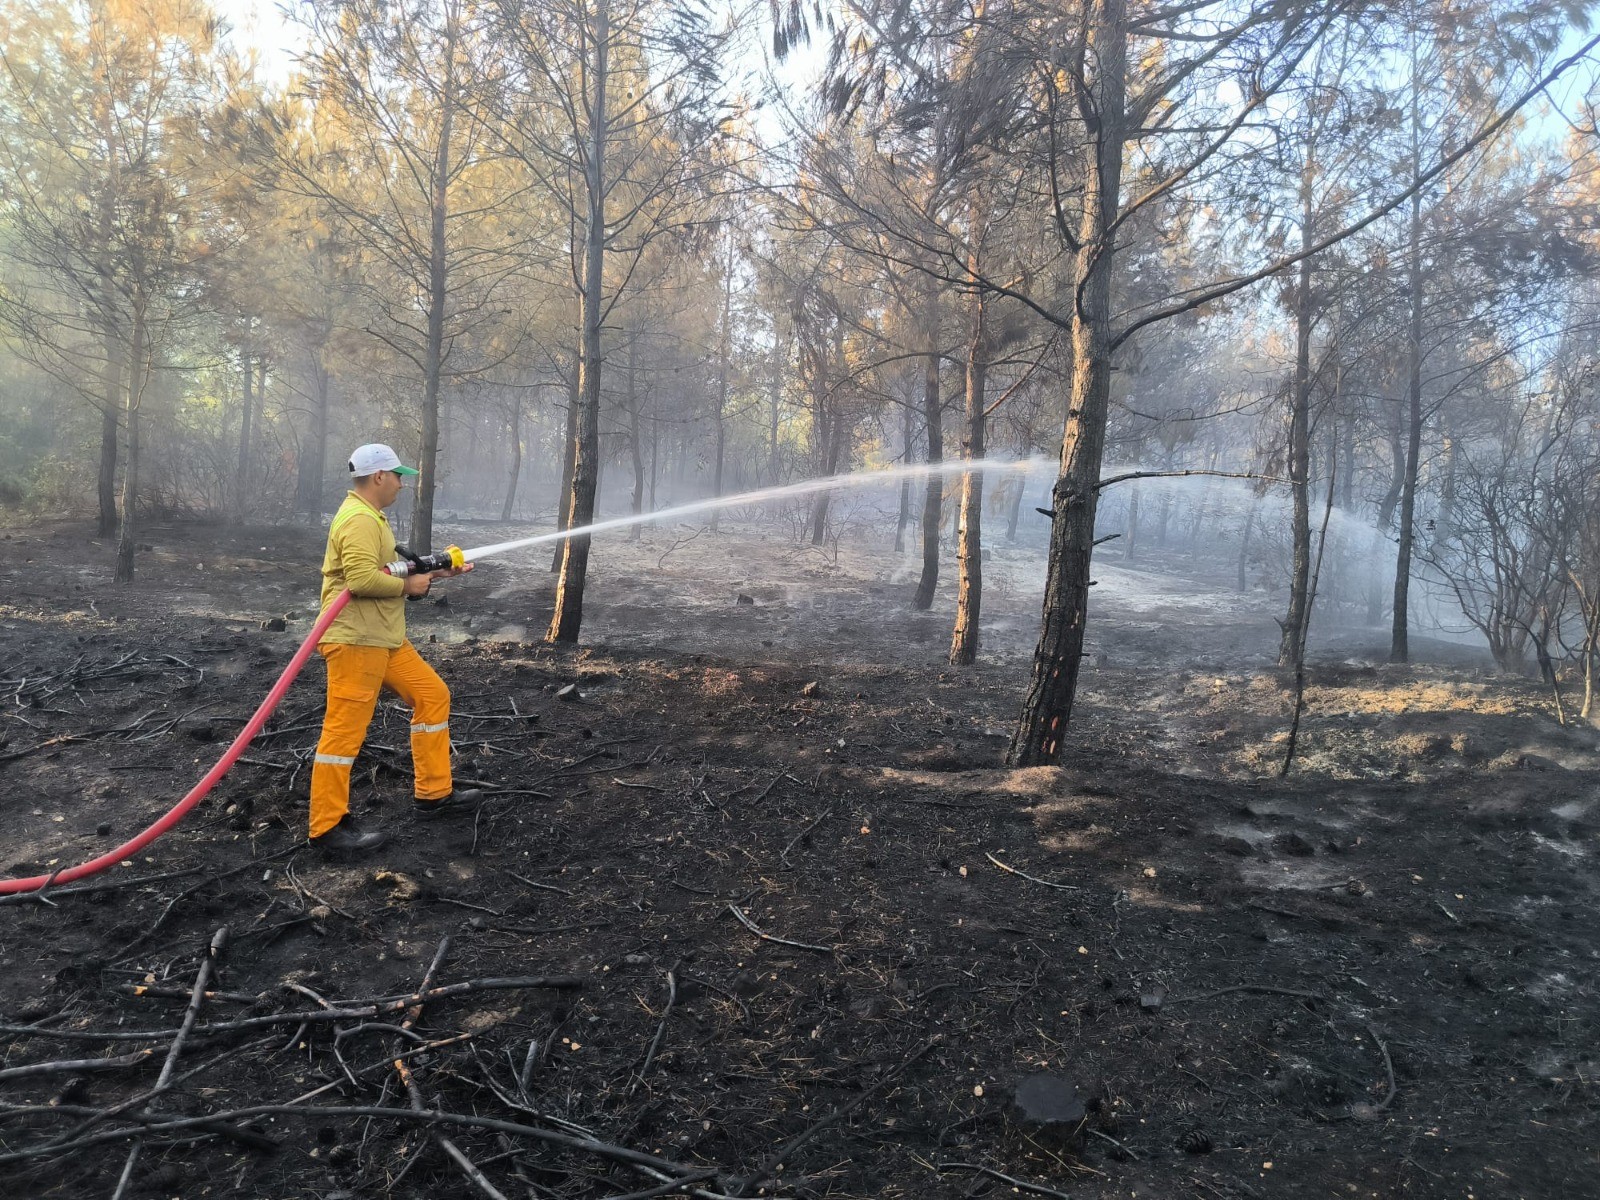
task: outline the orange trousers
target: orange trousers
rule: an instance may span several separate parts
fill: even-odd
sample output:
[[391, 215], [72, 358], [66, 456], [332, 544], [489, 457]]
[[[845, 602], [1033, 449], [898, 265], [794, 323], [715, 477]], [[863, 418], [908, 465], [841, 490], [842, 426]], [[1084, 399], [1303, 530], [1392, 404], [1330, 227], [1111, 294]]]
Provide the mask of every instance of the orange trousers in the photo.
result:
[[449, 725], [450, 690], [408, 640], [398, 649], [324, 642], [318, 647], [327, 664], [327, 701], [324, 722], [313, 765], [310, 796], [310, 837], [317, 837], [336, 826], [348, 811], [352, 768], [364, 742], [382, 688], [387, 685], [413, 710], [410, 731], [415, 773], [415, 796], [424, 800], [438, 800], [452, 792]]

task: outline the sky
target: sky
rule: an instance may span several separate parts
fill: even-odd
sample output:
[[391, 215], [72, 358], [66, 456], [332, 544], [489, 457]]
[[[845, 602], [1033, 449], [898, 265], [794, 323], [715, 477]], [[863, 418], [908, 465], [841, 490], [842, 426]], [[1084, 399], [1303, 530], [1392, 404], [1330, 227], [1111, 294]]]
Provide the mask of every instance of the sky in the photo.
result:
[[[283, 83], [293, 71], [295, 56], [304, 49], [304, 28], [288, 21], [283, 10], [287, 5], [261, 3], [257, 0], [211, 0], [211, 5], [231, 29], [230, 40], [242, 51], [255, 50], [265, 78], [274, 83]], [[295, 0], [293, 7], [301, 7], [305, 0]]]

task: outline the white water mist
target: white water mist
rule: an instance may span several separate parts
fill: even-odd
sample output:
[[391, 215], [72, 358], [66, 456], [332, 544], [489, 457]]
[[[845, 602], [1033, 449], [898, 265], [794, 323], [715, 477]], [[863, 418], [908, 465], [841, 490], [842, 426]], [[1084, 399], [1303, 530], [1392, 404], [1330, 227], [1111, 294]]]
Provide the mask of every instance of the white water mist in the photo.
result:
[[775, 501], [837, 489], [873, 486], [909, 478], [960, 475], [970, 471], [1023, 472], [1030, 475], [1058, 470], [1057, 461], [1037, 455], [1026, 459], [987, 458], [978, 460], [952, 459], [933, 464], [912, 464], [876, 470], [854, 472], [699, 501], [652, 512], [603, 520], [570, 530], [545, 533], [465, 550], [464, 555], [468, 562], [498, 556], [519, 549], [656, 521], [677, 519], [720, 508]]

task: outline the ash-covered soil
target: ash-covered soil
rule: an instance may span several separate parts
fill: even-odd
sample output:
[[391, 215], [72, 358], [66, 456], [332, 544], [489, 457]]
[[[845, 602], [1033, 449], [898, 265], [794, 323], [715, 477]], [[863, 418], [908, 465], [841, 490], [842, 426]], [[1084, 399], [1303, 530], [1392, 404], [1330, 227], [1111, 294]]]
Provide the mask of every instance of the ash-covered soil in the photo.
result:
[[[111, 1197], [138, 1141], [127, 1194], [184, 1197], [618, 1197], [683, 1186], [707, 1195], [938, 1197], [1573, 1197], [1597, 1194], [1600, 1066], [1596, 849], [1600, 849], [1600, 758], [1588, 723], [1557, 725], [1548, 691], [1471, 665], [1370, 666], [1382, 633], [1328, 621], [1330, 661], [1313, 665], [1297, 770], [1279, 779], [1291, 682], [1269, 667], [1275, 602], [1200, 579], [1106, 565], [1068, 767], [1007, 772], [997, 764], [1025, 679], [1041, 572], [1037, 551], [996, 547], [986, 565], [986, 661], [970, 672], [944, 666], [952, 582], [930, 614], [909, 610], [915, 568], [872, 529], [834, 551], [795, 546], [784, 529], [745, 524], [715, 536], [677, 527], [596, 541], [583, 648], [540, 644], [554, 586], [541, 551], [489, 564], [409, 608], [413, 638], [455, 690], [458, 773], [492, 789], [476, 816], [424, 824], [411, 816], [405, 713], [386, 702], [358, 768], [355, 809], [394, 834], [389, 847], [363, 862], [327, 862], [303, 846], [307, 765], [320, 717], [322, 674], [316, 660], [243, 762], [177, 831], [75, 893], [0, 908], [0, 1175], [18, 1196]], [[109, 584], [111, 550], [74, 524], [15, 529], [0, 545], [0, 868], [36, 874], [98, 854], [141, 828], [189, 789], [241, 725], [308, 629], [322, 538], [309, 530], [155, 527], [134, 587]], [[1046, 1072], [1065, 1117], [1045, 1122], [1018, 1107], [1017, 1086]], [[226, 927], [193, 1028], [170, 1053], [207, 946]], [[387, 1008], [422, 983], [447, 939], [432, 985], [511, 980]], [[485, 525], [446, 532], [468, 546], [517, 533]], [[474, 1183], [435, 1136], [482, 1171]]]

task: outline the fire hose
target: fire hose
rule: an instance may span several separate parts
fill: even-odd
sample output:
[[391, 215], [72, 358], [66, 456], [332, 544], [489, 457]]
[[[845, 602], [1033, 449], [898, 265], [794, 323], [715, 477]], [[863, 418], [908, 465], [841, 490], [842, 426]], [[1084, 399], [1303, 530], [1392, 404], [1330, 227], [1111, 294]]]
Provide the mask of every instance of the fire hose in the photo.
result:
[[[348, 588], [339, 593], [317, 619], [303, 642], [252, 716], [212, 768], [180, 801], [135, 837], [92, 860], [43, 875], [19, 879], [0, 880], [0, 895], [36, 891], [90, 876], [129, 859], [178, 824], [231, 769], [265, 725], [316, 648], [322, 636], [353, 597]], [[399, 578], [414, 574], [462, 567], [466, 559], [459, 547], [452, 546], [442, 552], [426, 555], [410, 555], [383, 568], [387, 574]]]

